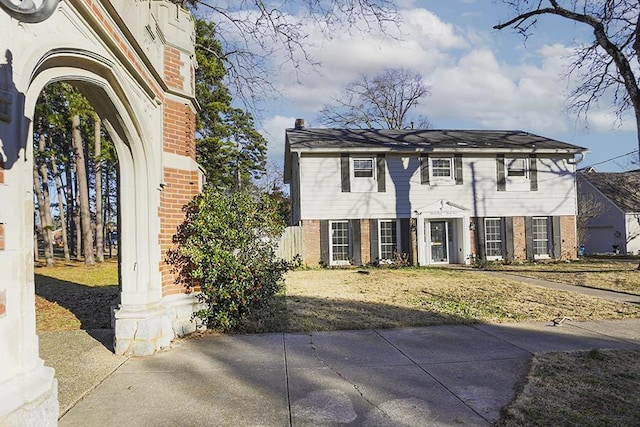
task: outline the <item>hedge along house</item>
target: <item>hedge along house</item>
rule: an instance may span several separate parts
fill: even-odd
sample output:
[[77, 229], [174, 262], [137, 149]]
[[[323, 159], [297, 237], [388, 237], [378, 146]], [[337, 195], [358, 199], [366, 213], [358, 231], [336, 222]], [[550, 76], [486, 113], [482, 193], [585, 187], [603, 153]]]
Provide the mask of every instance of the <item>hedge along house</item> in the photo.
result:
[[182, 206], [199, 192], [201, 179], [195, 159], [194, 24], [192, 14], [174, 0], [43, 0], [29, 1], [0, 0], [0, 202], [0, 393], [0, 425], [56, 425], [58, 412], [57, 385], [53, 369], [45, 366], [39, 356], [38, 338], [36, 334], [33, 251], [33, 120], [36, 101], [43, 88], [51, 82], [62, 81], [72, 84], [88, 98], [115, 144], [119, 165], [120, 302], [114, 313], [115, 352], [145, 356], [167, 346], [174, 337], [195, 330], [190, 318], [197, 300], [174, 283], [174, 277], [164, 259], [164, 252], [172, 246], [172, 236], [183, 219]]
[[521, 260], [574, 258], [576, 254], [576, 196], [575, 175], [577, 159], [581, 158], [584, 148], [520, 131], [430, 130], [373, 130], [305, 128], [303, 119], [297, 119], [295, 128], [286, 130], [284, 178], [289, 183], [292, 205], [292, 224], [302, 226], [303, 242], [301, 254], [305, 264], [331, 266], [388, 262], [403, 253], [413, 265], [468, 264], [477, 258], [487, 260]]

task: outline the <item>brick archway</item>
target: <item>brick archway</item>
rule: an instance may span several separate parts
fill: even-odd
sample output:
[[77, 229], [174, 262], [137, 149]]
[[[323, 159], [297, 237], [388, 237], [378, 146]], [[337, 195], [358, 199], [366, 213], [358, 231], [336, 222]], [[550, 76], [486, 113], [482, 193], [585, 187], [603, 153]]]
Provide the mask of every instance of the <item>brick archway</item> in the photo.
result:
[[[120, 166], [121, 230], [121, 304], [115, 312], [115, 352], [141, 355], [150, 354], [168, 345], [175, 336], [190, 332], [195, 328], [190, 320], [195, 300], [173, 284], [173, 278], [163, 260], [164, 252], [171, 244], [171, 238], [182, 218], [181, 207], [200, 190], [201, 178], [195, 158], [194, 46], [193, 21], [188, 11], [169, 0], [37, 0], [34, 10], [13, 11], [10, 0], [0, 0], [0, 201], [0, 381], [0, 425], [56, 425], [58, 412], [57, 387], [53, 370], [44, 366], [39, 356], [35, 325], [33, 267], [33, 243], [32, 120], [38, 94], [52, 81], [69, 81], [89, 99], [115, 143]], [[39, 10], [42, 17], [33, 18]]]

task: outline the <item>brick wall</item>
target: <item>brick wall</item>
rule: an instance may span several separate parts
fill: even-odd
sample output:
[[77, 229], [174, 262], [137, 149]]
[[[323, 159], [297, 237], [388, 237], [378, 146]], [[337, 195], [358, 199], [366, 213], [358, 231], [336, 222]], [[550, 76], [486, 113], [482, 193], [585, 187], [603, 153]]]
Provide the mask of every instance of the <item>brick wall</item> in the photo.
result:
[[360, 219], [361, 237], [361, 261], [363, 265], [367, 264], [371, 261], [370, 234], [370, 221], [367, 219]]
[[320, 220], [302, 220], [303, 234], [303, 252], [302, 256], [305, 263], [311, 267], [316, 267], [320, 265], [321, 259], [320, 232]]
[[169, 87], [180, 90], [184, 90], [184, 77], [182, 74], [182, 69], [185, 65], [181, 58], [181, 52], [176, 48], [169, 46], [165, 46], [164, 55], [164, 80]]
[[[198, 171], [177, 169], [165, 167], [163, 171], [163, 183], [165, 184], [160, 196], [160, 204], [159, 213], [161, 229], [159, 240], [161, 248], [162, 258], [160, 265], [163, 296], [184, 292], [184, 288], [175, 284], [175, 274], [171, 273], [171, 267], [165, 263], [164, 258], [167, 250], [173, 247], [172, 238], [178, 227], [184, 220], [183, 206], [199, 193], [199, 180]], [[195, 114], [189, 105], [166, 98], [164, 106], [164, 123], [163, 148], [165, 153], [170, 153], [195, 159]]]
[[195, 114], [190, 105], [168, 99], [165, 102], [163, 122], [164, 140], [164, 151], [166, 152], [190, 157], [195, 159]]
[[513, 217], [513, 236], [514, 256], [514, 260], [523, 260], [523, 261], [527, 259], [526, 248], [525, 221], [525, 217], [520, 216], [518, 217]]
[[159, 238], [163, 259], [160, 264], [160, 269], [162, 277], [162, 296], [171, 294], [180, 293], [184, 291], [183, 287], [175, 284], [175, 275], [170, 271], [171, 267], [163, 261], [167, 250], [173, 247], [172, 239], [178, 227], [184, 220], [184, 214], [181, 208], [198, 194], [198, 173], [194, 171], [185, 171], [176, 169], [164, 168], [164, 175], [165, 186], [160, 197], [160, 202], [159, 215], [161, 223], [161, 230]]
[[577, 256], [577, 241], [575, 216], [571, 215], [566, 216], [560, 216], [561, 253], [562, 259], [575, 259]]

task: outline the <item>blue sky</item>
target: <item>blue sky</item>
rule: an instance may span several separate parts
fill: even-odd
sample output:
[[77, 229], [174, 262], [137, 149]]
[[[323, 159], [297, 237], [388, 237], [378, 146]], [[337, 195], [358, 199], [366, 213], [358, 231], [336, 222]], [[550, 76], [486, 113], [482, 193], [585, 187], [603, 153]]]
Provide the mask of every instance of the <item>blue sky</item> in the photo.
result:
[[[379, 34], [364, 34], [346, 29], [336, 31], [331, 39], [324, 39], [309, 25], [310, 40], [317, 40], [308, 52], [323, 65], [315, 69], [303, 64], [297, 75], [285, 66], [272, 75], [272, 81], [282, 94], [264, 105], [257, 124], [269, 142], [269, 163], [282, 165], [285, 128], [292, 127], [296, 117], [304, 118], [311, 127], [320, 108], [338, 94], [343, 86], [363, 73], [372, 75], [388, 66], [401, 66], [420, 72], [431, 87], [431, 96], [422, 100], [417, 112], [429, 116], [434, 128], [485, 129], [518, 129], [549, 137], [591, 149], [581, 166], [599, 163], [637, 149], [637, 139], [631, 114], [618, 123], [606, 98], [591, 110], [587, 123], [568, 110], [567, 94], [575, 82], [563, 77], [568, 61], [567, 56], [575, 42], [591, 41], [591, 33], [585, 27], [551, 16], [542, 18], [538, 30], [525, 42], [522, 37], [509, 29], [495, 31], [492, 26], [510, 16], [506, 8], [490, 0], [399, 0], [398, 4], [403, 18], [402, 35], [394, 38]], [[618, 171], [636, 168], [627, 157], [597, 165], [599, 171]], [[274, 63], [280, 63], [284, 58], [275, 56]]]

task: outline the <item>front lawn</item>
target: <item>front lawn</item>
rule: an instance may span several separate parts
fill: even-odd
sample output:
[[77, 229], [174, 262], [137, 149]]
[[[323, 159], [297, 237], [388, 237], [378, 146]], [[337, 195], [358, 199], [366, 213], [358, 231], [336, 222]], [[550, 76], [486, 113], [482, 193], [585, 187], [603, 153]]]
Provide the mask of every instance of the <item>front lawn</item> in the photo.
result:
[[279, 313], [288, 316], [285, 323], [281, 319], [275, 323], [281, 329], [286, 322], [285, 329], [291, 331], [382, 328], [484, 322], [549, 321], [557, 317], [566, 316], [576, 320], [612, 319], [630, 317], [640, 317], [640, 307], [527, 284], [517, 281], [480, 275], [470, 271], [443, 269], [407, 268], [403, 269], [364, 269], [306, 270], [289, 272], [286, 278], [286, 310], [281, 308]]

